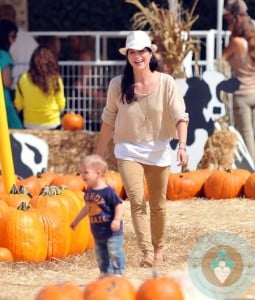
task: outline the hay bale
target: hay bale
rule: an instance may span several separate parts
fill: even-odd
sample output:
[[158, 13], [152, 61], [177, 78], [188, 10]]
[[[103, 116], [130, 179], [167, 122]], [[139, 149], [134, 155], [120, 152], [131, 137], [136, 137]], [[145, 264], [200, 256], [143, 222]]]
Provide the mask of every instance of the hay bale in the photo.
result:
[[203, 156], [198, 165], [198, 169], [204, 169], [206, 168], [211, 169], [220, 169], [224, 170], [227, 169], [231, 169], [235, 159], [235, 150], [237, 146], [237, 137], [235, 133], [226, 129], [221, 130], [215, 130], [213, 134], [208, 138], [204, 147], [204, 152]]
[[[57, 173], [65, 174], [78, 171], [78, 164], [80, 159], [82, 155], [86, 154], [90, 154], [95, 152], [98, 140], [99, 133], [90, 132], [82, 130], [80, 131], [52, 130], [10, 130], [10, 133], [18, 133], [31, 134], [46, 141], [49, 147], [48, 170]], [[113, 170], [117, 170], [116, 161], [113, 152], [113, 143], [111, 140], [105, 154], [105, 157], [109, 165], [109, 168]]]

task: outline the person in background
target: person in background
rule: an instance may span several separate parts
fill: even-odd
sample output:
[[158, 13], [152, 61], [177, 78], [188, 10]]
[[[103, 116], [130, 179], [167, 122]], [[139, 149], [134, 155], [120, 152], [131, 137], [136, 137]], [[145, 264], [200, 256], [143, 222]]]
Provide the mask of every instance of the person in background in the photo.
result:
[[60, 76], [58, 63], [52, 51], [46, 47], [39, 46], [32, 55], [28, 71], [22, 74], [17, 84], [15, 94], [14, 104], [18, 111], [23, 111], [23, 117], [24, 127], [28, 129], [59, 129], [61, 126], [61, 112], [65, 109], [66, 99], [64, 93], [64, 88], [61, 76]]
[[95, 39], [89, 36], [70, 35], [67, 40], [68, 43], [65, 52], [69, 54], [65, 56], [67, 59], [78, 63], [73, 66], [72, 72], [72, 76], [67, 76], [65, 86], [71, 86], [71, 93], [67, 95], [68, 99], [71, 98], [67, 105], [69, 110], [71, 110], [82, 115], [85, 121], [85, 129], [89, 131], [99, 131], [101, 126], [101, 116], [103, 108], [105, 105], [106, 88], [107, 84], [105, 78], [106, 76], [100, 70], [100, 76], [95, 67], [88, 62], [94, 61], [95, 45]]
[[22, 123], [14, 107], [11, 97], [11, 87], [13, 83], [12, 71], [13, 67], [13, 61], [9, 51], [11, 45], [15, 40], [17, 32], [17, 27], [15, 23], [11, 21], [7, 20], [0, 20], [0, 68], [2, 77], [3, 85], [3, 90], [5, 102], [8, 125], [9, 129], [23, 129]]
[[[114, 153], [117, 160], [118, 167], [131, 207], [132, 220], [139, 246], [143, 254], [140, 264], [143, 267], [151, 267], [164, 261], [164, 242], [166, 219], [166, 192], [171, 162], [171, 155], [170, 140], [174, 138], [179, 139], [179, 145], [177, 153], [178, 166], [183, 166], [187, 165], [188, 157], [186, 151], [188, 116], [183, 98], [174, 80], [169, 74], [157, 72], [158, 62], [154, 55], [157, 49], [156, 45], [152, 43], [149, 37], [144, 31], [131, 31], [127, 37], [125, 47], [119, 49], [120, 53], [126, 57], [126, 64], [122, 75], [116, 76], [111, 80], [108, 88], [106, 105], [103, 111], [101, 128], [96, 153], [103, 155], [112, 136], [115, 144]], [[150, 224], [148, 220], [144, 186], [144, 176], [146, 180], [149, 194]]]
[[58, 61], [62, 59], [61, 54], [61, 41], [59, 37], [55, 36], [41, 36], [37, 38], [37, 42], [38, 42], [40, 46], [46, 47], [50, 49], [53, 53]]
[[247, 6], [242, 0], [237, 0], [227, 4], [224, 10], [224, 17], [228, 23], [228, 28], [231, 32], [230, 42], [223, 52], [222, 58], [228, 62], [235, 77], [239, 80], [240, 86], [238, 90], [233, 93], [233, 108], [234, 124], [236, 128], [242, 136], [245, 142], [249, 152], [254, 162], [255, 162], [255, 85], [255, 28], [251, 19], [247, 12]]
[[[37, 48], [38, 44], [34, 38], [29, 32], [25, 31], [20, 28], [19, 27], [15, 41], [12, 44], [10, 48], [10, 53], [14, 61], [13, 76], [14, 80], [12, 86], [12, 90], [14, 90], [19, 77], [21, 74], [28, 70], [28, 67], [30, 59], [34, 50]], [[0, 19], [4, 19], [9, 20], [16, 23], [16, 12], [14, 7], [10, 4], [0, 4]], [[13, 94], [12, 99], [15, 98]]]
[[123, 232], [122, 209], [122, 201], [118, 196], [113, 188], [106, 184], [105, 179], [105, 174], [108, 168], [106, 161], [98, 155], [93, 154], [83, 157], [80, 163], [80, 173], [83, 179], [86, 183], [88, 187], [84, 195], [85, 205], [70, 225], [73, 230], [85, 216], [89, 215], [91, 228], [95, 243], [95, 250], [101, 275], [102, 276], [113, 273], [116, 274], [123, 275], [125, 267], [125, 256], [122, 248], [123, 242]]

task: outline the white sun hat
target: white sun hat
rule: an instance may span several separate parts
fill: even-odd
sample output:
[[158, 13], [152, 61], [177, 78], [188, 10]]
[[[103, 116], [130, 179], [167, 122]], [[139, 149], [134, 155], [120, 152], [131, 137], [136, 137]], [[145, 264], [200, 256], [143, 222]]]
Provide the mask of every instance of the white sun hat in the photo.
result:
[[122, 55], [126, 55], [128, 49], [141, 50], [145, 48], [149, 48], [153, 51], [151, 52], [156, 52], [157, 48], [157, 46], [151, 42], [150, 38], [146, 32], [138, 30], [137, 31], [133, 31], [129, 33], [126, 39], [126, 43], [125, 47], [119, 49], [119, 51]]

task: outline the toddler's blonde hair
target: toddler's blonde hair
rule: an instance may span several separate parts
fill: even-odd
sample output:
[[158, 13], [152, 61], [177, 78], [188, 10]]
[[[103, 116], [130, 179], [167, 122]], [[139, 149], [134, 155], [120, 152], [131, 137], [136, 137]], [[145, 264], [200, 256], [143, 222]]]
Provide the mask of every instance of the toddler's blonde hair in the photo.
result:
[[90, 154], [92, 155], [86, 155], [83, 157], [82, 158], [80, 162], [80, 165], [88, 164], [92, 166], [94, 169], [99, 170], [101, 171], [104, 176], [108, 169], [108, 165], [106, 161], [100, 155], [94, 154]]

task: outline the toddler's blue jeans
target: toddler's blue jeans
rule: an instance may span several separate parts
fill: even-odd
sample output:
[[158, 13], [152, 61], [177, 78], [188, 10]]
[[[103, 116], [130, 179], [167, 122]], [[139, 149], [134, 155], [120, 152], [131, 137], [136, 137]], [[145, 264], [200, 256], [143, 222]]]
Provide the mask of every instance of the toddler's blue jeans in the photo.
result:
[[100, 270], [101, 273], [114, 274], [122, 274], [124, 273], [125, 265], [125, 256], [123, 250], [123, 235], [117, 235], [109, 238], [97, 240], [95, 240], [95, 250], [97, 258], [98, 266]]

